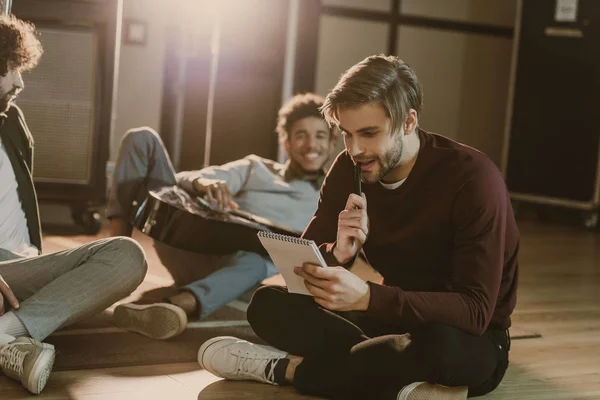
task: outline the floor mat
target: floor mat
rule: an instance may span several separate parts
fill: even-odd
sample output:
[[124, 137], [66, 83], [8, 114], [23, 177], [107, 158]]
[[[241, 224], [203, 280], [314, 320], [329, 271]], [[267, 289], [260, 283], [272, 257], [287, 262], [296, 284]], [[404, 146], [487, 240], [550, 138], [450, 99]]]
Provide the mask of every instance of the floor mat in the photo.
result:
[[116, 328], [112, 322], [112, 310], [108, 310], [78, 323], [58, 331], [44, 341], [55, 345], [57, 352], [54, 370], [82, 369], [191, 362], [196, 361], [197, 351], [203, 342], [215, 336], [235, 336], [257, 343], [261, 343], [248, 324], [243, 309], [244, 303], [238, 301], [222, 308], [201, 321], [190, 320], [188, 327], [182, 335], [165, 341], [151, 339], [142, 335], [126, 332]]
[[213, 337], [222, 335], [233, 336], [260, 343], [258, 339], [249, 326], [234, 326], [228, 327], [189, 329], [179, 336], [170, 340], [162, 341], [150, 339], [140, 335], [126, 332], [116, 332], [55, 336], [49, 338], [45, 341], [56, 346], [57, 354], [54, 370], [73, 370], [127, 366], [180, 363], [197, 361], [197, 353], [202, 343]]

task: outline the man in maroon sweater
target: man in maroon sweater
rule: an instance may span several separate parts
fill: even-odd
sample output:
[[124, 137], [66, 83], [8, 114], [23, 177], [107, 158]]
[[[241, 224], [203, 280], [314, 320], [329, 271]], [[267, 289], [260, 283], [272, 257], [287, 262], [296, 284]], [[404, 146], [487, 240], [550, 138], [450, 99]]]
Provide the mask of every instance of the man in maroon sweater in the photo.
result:
[[[330, 269], [307, 264], [296, 268], [313, 297], [289, 294], [285, 288], [265, 287], [256, 292], [248, 310], [248, 318], [256, 334], [275, 348], [256, 345], [233, 338], [214, 338], [200, 347], [199, 362], [206, 369], [227, 379], [251, 379], [274, 384], [291, 383], [300, 391], [321, 396], [394, 399], [459, 399], [488, 393], [498, 386], [508, 366], [510, 316], [516, 304], [519, 235], [502, 175], [490, 159], [478, 151], [444, 137], [421, 130], [417, 124], [423, 96], [415, 73], [403, 62], [395, 57], [371, 56], [348, 70], [325, 100], [323, 115], [343, 131], [346, 150], [339, 155], [322, 186], [318, 209], [303, 236], [318, 243]], [[373, 267], [384, 277], [384, 283], [365, 282], [346, 269], [362, 250]], [[362, 195], [353, 194], [356, 185], [353, 167], [360, 167]]]

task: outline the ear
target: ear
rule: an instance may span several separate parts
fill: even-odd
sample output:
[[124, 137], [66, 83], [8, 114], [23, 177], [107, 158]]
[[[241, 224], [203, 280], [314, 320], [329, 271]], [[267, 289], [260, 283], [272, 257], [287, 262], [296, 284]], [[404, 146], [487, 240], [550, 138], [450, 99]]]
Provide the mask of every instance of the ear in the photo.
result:
[[290, 154], [290, 148], [291, 144], [290, 146], [289, 136], [288, 138], [283, 141], [285, 142], [283, 142], [286, 153]]
[[411, 108], [408, 113], [404, 123], [404, 134], [406, 135], [412, 133], [414, 129], [416, 129], [418, 125], [418, 118], [417, 111]]

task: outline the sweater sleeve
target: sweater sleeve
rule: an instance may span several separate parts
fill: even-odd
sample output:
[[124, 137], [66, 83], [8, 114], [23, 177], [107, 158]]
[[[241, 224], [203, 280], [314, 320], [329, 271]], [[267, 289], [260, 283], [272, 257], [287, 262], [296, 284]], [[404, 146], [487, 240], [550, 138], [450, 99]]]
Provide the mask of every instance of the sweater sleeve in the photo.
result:
[[244, 187], [247, 181], [253, 167], [253, 157], [249, 156], [243, 159], [234, 161], [220, 166], [213, 166], [205, 168], [201, 170], [188, 171], [184, 171], [177, 174], [177, 181], [178, 185], [187, 191], [193, 193], [194, 191], [193, 183], [196, 179], [203, 178], [222, 180], [226, 181], [233, 196], [240, 192]]
[[486, 331], [492, 317], [497, 301], [504, 263], [504, 247], [508, 203], [508, 196], [505, 184], [499, 172], [488, 169], [487, 173], [480, 172], [474, 177], [463, 184], [455, 198], [451, 219], [454, 229], [452, 267], [452, 273], [447, 292], [420, 292], [404, 291], [400, 287], [381, 285], [369, 282], [371, 295], [367, 313], [379, 320], [395, 323], [409, 330], [425, 322], [434, 322], [455, 327], [471, 334], [480, 335]]

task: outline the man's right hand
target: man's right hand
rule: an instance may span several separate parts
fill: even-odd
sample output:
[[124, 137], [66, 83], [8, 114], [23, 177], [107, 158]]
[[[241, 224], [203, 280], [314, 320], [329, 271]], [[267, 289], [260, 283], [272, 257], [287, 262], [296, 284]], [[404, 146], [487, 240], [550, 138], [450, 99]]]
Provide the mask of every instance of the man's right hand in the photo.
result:
[[206, 195], [209, 202], [222, 210], [231, 209], [237, 209], [238, 205], [233, 201], [233, 197], [226, 181], [217, 179], [199, 178], [193, 182], [194, 191], [202, 195]]
[[19, 309], [19, 303], [16, 297], [10, 288], [0, 274], [0, 316], [4, 315], [5, 311], [5, 301], [7, 301], [13, 309]]
[[369, 230], [369, 222], [367, 212], [367, 201], [363, 192], [361, 197], [356, 194], [350, 194], [345, 208], [339, 215], [338, 224], [337, 239], [336, 244], [333, 250], [333, 254], [338, 262], [343, 265], [353, 260], [362, 248], [368, 236]]

